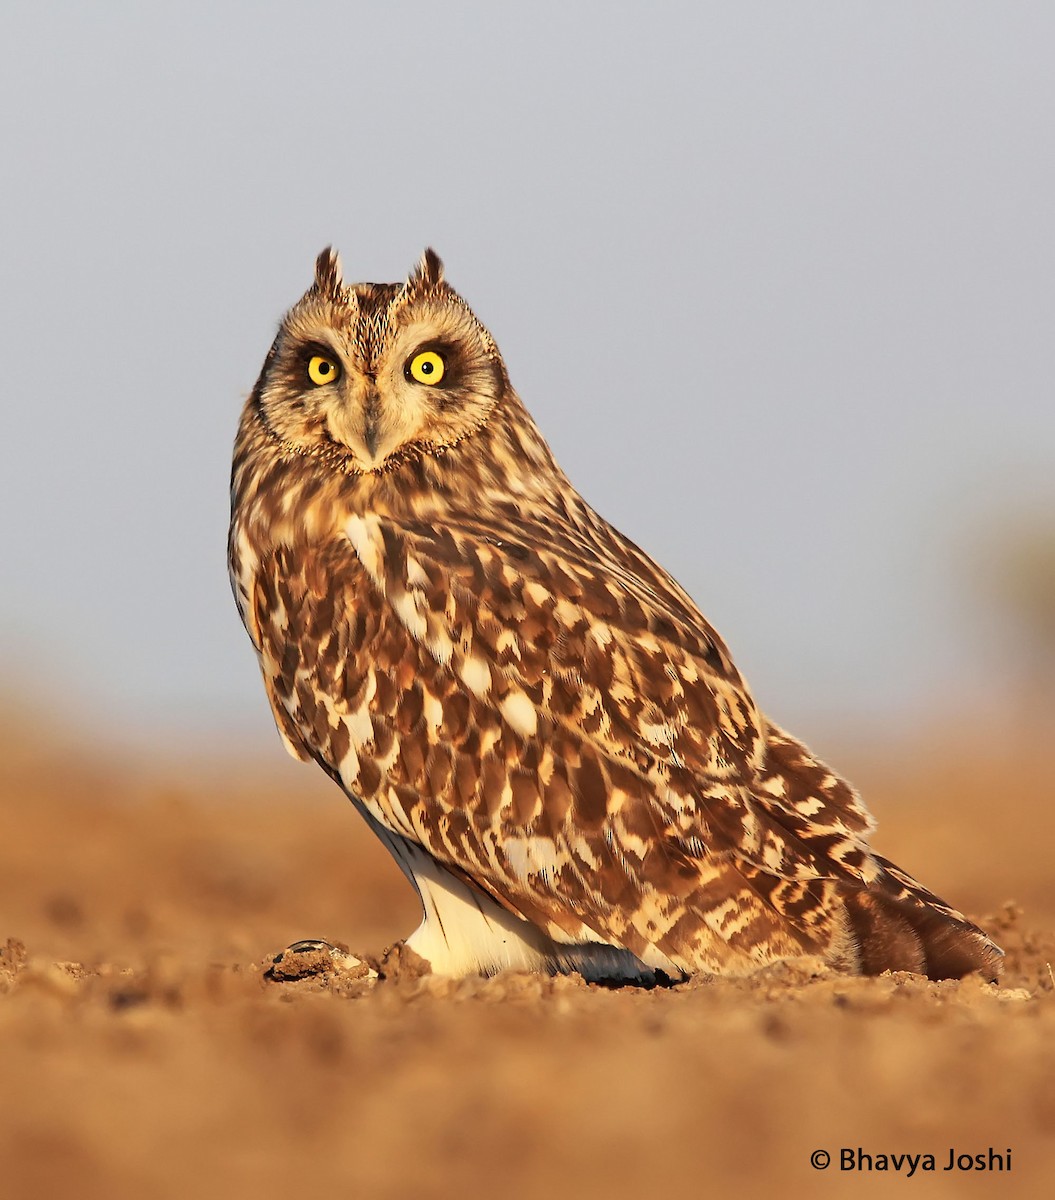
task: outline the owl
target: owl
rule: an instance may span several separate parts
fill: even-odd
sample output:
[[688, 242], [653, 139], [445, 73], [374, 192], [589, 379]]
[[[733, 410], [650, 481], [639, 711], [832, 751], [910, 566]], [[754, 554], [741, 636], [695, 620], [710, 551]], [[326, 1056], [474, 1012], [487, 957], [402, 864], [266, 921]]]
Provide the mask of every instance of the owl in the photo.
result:
[[776, 961], [810, 955], [851, 974], [903, 969], [939, 978], [999, 974], [1002, 953], [981, 930], [869, 846], [874, 823], [853, 788], [761, 712], [722, 640], [673, 577], [589, 507], [565, 475], [514, 390], [494, 339], [446, 280], [440, 259], [429, 249], [403, 284], [344, 283], [338, 256], [328, 248], [317, 258], [314, 283], [284, 318], [241, 417], [233, 460], [229, 566], [237, 606], [256, 649], [274, 719], [290, 754], [323, 767], [382, 841], [419, 895], [424, 918], [400, 952], [420, 969], [455, 977], [510, 969], [578, 973], [593, 981], [679, 981], [695, 973], [744, 974]]

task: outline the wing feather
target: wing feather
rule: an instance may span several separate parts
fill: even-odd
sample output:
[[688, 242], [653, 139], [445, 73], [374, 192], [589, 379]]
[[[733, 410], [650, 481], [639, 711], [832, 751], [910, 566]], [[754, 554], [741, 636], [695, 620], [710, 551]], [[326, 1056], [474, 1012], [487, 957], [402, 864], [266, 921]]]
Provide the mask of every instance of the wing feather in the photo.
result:
[[647, 576], [627, 570], [628, 553], [616, 564], [567, 526], [491, 521], [469, 516], [432, 525], [378, 518], [348, 541], [303, 550], [280, 548], [263, 564], [253, 612], [268, 691], [280, 727], [295, 746], [311, 746], [327, 768], [391, 831], [420, 843], [435, 858], [561, 941], [606, 940], [640, 954], [657, 945], [676, 962], [700, 964], [701, 945], [715, 945], [715, 966], [733, 950], [758, 958], [807, 950], [821, 935], [823, 909], [836, 894], [822, 880], [856, 877], [867, 857], [854, 835], [867, 827], [848, 788], [831, 788], [823, 800], [856, 860], [832, 857], [833, 843], [812, 842], [794, 808], [808, 806], [806, 783], [791, 797], [777, 795], [766, 769], [769, 737], [782, 754], [793, 743], [767, 726], [717, 635], [655, 566]]

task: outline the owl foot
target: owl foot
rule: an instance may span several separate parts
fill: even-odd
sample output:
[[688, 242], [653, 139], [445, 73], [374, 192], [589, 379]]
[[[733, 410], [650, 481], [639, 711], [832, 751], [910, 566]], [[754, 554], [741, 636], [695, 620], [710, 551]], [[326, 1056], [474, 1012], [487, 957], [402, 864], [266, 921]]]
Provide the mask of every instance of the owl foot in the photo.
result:
[[290, 982], [314, 978], [327, 982], [331, 981], [365, 983], [374, 983], [378, 978], [378, 972], [369, 961], [352, 954], [343, 946], [316, 939], [305, 939], [292, 944], [274, 956], [264, 978], [274, 982]]

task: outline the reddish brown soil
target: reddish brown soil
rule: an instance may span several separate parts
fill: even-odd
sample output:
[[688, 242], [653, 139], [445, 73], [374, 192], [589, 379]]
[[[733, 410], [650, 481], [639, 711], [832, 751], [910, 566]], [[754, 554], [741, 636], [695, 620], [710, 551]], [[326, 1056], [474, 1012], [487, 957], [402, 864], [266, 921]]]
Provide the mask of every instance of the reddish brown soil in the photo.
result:
[[[1055, 894], [1052, 883], [1055, 806], [1041, 756], [1006, 749], [988, 759], [969, 741], [908, 755], [900, 748], [841, 761], [881, 818], [880, 849], [986, 924], [1009, 952], [1003, 988], [978, 981], [936, 984], [908, 975], [849, 980], [805, 963], [742, 981], [702, 980], [670, 990], [612, 990], [516, 975], [452, 985], [423, 980], [369, 986], [340, 974], [269, 983], [262, 975], [272, 953], [300, 937], [325, 937], [374, 954], [415, 925], [413, 895], [346, 803], [317, 772], [285, 762], [277, 746], [267, 760], [159, 766], [43, 742], [52, 733], [9, 723], [0, 754], [0, 1114], [0, 1197], [166, 1198], [318, 1195], [349, 1197], [742, 1195], [1051, 1195], [1055, 1179]], [[842, 1149], [935, 1155], [935, 1171], [842, 1171]], [[1010, 1172], [944, 1172], [950, 1151], [1011, 1153]], [[827, 1171], [810, 1166], [815, 1149], [834, 1156]]]

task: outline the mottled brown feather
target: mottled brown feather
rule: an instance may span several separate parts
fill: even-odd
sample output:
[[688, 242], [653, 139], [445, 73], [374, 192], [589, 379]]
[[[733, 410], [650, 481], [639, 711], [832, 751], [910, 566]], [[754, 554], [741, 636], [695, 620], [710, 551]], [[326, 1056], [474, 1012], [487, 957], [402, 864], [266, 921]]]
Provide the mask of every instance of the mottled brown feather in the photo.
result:
[[[681, 587], [645, 553], [601, 519], [570, 485], [512, 389], [492, 338], [445, 282], [439, 258], [428, 250], [406, 285], [343, 285], [335, 254], [320, 255], [315, 288], [289, 313], [241, 419], [233, 466], [230, 565], [236, 600], [257, 650], [275, 720], [292, 754], [318, 760], [384, 832], [422, 850], [466, 884], [561, 943], [601, 942], [678, 973], [745, 970], [787, 956], [813, 952], [848, 970], [998, 971], [999, 951], [968, 921], [868, 848], [872, 820], [852, 787], [761, 714], [723, 643]], [[324, 404], [297, 376], [297, 347], [317, 329], [329, 329], [351, 389]], [[448, 391], [381, 393], [381, 380], [400, 390], [404, 329], [448, 354]], [[407, 426], [382, 461], [366, 462], [358, 441], [342, 442], [327, 431], [379, 413]]]

